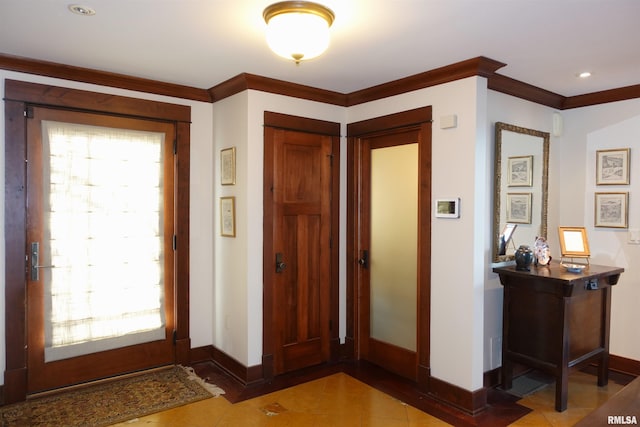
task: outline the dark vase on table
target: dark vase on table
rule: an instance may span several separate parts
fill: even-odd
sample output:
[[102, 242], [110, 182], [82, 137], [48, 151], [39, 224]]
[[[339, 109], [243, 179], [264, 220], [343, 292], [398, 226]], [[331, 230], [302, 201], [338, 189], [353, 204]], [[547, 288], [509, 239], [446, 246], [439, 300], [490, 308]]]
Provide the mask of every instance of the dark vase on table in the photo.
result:
[[522, 245], [516, 250], [515, 254], [516, 266], [516, 270], [521, 271], [530, 271], [530, 267], [533, 261], [533, 252], [531, 248], [527, 245]]

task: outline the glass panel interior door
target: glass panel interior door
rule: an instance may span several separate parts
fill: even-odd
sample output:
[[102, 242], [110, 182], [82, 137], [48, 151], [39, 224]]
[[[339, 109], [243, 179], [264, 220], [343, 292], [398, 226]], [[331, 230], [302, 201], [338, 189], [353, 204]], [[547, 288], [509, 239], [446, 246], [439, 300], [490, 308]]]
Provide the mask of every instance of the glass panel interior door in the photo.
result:
[[370, 263], [370, 337], [416, 352], [417, 328], [418, 195], [418, 144], [414, 143], [374, 149], [371, 150], [371, 224]]

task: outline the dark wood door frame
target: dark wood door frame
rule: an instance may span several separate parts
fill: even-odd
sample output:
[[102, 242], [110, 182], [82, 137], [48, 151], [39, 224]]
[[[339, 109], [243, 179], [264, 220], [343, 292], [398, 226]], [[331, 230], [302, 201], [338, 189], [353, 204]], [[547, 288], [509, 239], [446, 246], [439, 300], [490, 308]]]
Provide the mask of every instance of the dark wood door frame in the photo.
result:
[[176, 244], [174, 273], [176, 286], [175, 319], [176, 329], [174, 333], [176, 363], [189, 364], [190, 345], [189, 328], [189, 216], [190, 130], [191, 110], [189, 106], [165, 103], [12, 80], [5, 80], [5, 235], [6, 243], [5, 264], [5, 320], [6, 366], [4, 374], [4, 403], [11, 403], [25, 400], [27, 395], [26, 312], [25, 266], [26, 234], [26, 169], [25, 165], [26, 145], [26, 122], [25, 111], [30, 104], [51, 107], [173, 122], [176, 127], [176, 168], [175, 172], [176, 194], [175, 198]]
[[[339, 148], [340, 124], [326, 121], [265, 111], [264, 116], [264, 126], [332, 136], [333, 140], [332, 194], [331, 205], [331, 239], [332, 243], [330, 251], [332, 270], [330, 274], [331, 279], [330, 300], [330, 360], [334, 361], [338, 359], [340, 347], [339, 330], [339, 273], [338, 269], [339, 253], [339, 205], [340, 165]], [[273, 215], [271, 203], [264, 203], [263, 238], [263, 350], [262, 365], [264, 378], [268, 379], [274, 377], [274, 363], [273, 358], [275, 342], [270, 325], [273, 323], [271, 309], [273, 302], [273, 296], [271, 290], [271, 275], [265, 273], [266, 269], [272, 266], [275, 255], [271, 253], [272, 243], [274, 238], [272, 225]], [[264, 159], [265, 171], [263, 193], [266, 194], [271, 191], [271, 167], [266, 165], [273, 165], [272, 151], [265, 148], [265, 155]]]
[[362, 137], [385, 132], [394, 129], [416, 127], [420, 129], [422, 135], [419, 141], [419, 156], [418, 255], [418, 278], [419, 284], [418, 295], [417, 356], [418, 384], [427, 392], [430, 376], [430, 310], [431, 210], [431, 132], [432, 108], [429, 106], [349, 124], [347, 128], [347, 292], [347, 328], [345, 342], [345, 351], [349, 358], [360, 359], [359, 349], [360, 340], [358, 323], [360, 316], [359, 297], [362, 271], [358, 262], [360, 258], [360, 229], [369, 225], [360, 222], [362, 218], [361, 196], [359, 192], [359, 181], [362, 173], [359, 152]]

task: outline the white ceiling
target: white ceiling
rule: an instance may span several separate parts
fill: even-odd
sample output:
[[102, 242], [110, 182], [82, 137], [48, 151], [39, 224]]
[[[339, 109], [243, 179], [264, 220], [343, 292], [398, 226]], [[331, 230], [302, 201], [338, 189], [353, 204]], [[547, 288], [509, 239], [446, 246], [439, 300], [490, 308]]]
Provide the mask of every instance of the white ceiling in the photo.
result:
[[[479, 56], [484, 56], [507, 64], [499, 73], [565, 96], [569, 96], [640, 84], [640, 0], [317, 0], [335, 11], [331, 45], [324, 55], [299, 65], [276, 56], [265, 45], [262, 12], [273, 0], [0, 0], [0, 53], [49, 61], [201, 88], [209, 88], [244, 72], [339, 92], [347, 93]], [[97, 15], [87, 17], [71, 14], [68, 4], [81, 4], [96, 9]], [[594, 75], [586, 80], [575, 77], [582, 70], [590, 70]]]

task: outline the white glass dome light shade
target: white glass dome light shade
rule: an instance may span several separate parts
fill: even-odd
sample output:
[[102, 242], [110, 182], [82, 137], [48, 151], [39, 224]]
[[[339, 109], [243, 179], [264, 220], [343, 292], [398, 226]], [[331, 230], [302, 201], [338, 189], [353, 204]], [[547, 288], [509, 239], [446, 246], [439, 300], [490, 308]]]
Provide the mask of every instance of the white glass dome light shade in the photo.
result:
[[333, 21], [333, 12], [323, 6], [308, 2], [298, 1], [277, 3], [265, 9], [264, 16], [267, 26], [266, 37], [269, 47], [278, 55], [288, 59], [293, 59], [296, 63], [319, 56], [328, 48], [330, 39], [329, 28]]

